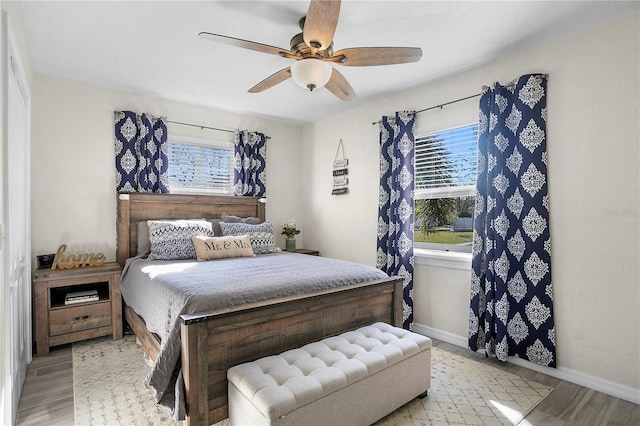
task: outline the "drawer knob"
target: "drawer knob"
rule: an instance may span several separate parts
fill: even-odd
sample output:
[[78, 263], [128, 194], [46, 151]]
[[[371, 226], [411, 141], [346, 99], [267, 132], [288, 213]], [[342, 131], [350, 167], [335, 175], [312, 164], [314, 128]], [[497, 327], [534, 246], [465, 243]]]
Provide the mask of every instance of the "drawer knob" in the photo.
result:
[[79, 316], [74, 318], [75, 321], [80, 321], [88, 319], [91, 316], [89, 315], [85, 315], [83, 316]]

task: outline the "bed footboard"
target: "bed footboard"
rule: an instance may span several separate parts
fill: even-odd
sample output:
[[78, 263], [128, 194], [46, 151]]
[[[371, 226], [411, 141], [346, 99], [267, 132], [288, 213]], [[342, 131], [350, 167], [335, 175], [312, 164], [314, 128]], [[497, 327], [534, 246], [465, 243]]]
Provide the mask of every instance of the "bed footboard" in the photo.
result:
[[359, 284], [313, 293], [235, 307], [199, 315], [183, 315], [181, 328], [182, 350], [182, 366], [187, 398], [186, 425], [210, 425], [228, 417], [226, 371], [231, 366], [288, 350], [318, 340], [379, 321], [387, 322], [398, 327], [402, 327], [402, 279], [394, 278]]

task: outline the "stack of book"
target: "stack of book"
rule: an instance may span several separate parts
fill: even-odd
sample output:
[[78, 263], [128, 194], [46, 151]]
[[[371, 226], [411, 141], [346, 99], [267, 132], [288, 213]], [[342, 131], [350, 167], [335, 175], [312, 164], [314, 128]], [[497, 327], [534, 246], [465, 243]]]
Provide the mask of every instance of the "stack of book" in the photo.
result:
[[65, 296], [65, 305], [84, 302], [97, 301], [99, 300], [98, 291], [96, 290], [89, 290], [87, 291], [83, 291], [68, 293]]

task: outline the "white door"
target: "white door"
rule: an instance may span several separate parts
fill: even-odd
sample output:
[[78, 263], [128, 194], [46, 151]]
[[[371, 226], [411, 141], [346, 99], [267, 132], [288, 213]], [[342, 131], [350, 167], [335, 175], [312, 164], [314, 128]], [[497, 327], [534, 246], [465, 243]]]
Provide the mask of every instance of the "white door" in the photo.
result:
[[27, 364], [31, 361], [30, 242], [30, 225], [29, 202], [30, 195], [29, 172], [30, 145], [29, 140], [29, 96], [24, 75], [10, 31], [8, 37], [6, 85], [7, 108], [4, 115], [5, 132], [3, 140], [3, 163], [2, 184], [3, 198], [2, 220], [4, 233], [2, 244], [2, 284], [4, 288], [4, 326], [5, 346], [3, 371], [6, 373], [3, 385], [4, 389], [5, 419], [9, 416], [11, 423], [15, 422], [20, 394], [25, 377]]

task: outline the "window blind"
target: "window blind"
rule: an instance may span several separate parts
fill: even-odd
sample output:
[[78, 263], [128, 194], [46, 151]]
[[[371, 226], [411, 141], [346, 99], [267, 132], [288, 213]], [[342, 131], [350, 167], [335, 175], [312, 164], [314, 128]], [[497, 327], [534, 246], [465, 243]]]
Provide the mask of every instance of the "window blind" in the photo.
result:
[[478, 124], [466, 126], [422, 136], [416, 139], [415, 170], [415, 199], [454, 197], [467, 195], [475, 189], [477, 161], [477, 146]]
[[169, 184], [172, 192], [196, 192], [220, 194], [231, 194], [233, 190], [233, 147], [206, 146], [198, 144], [169, 141]]

